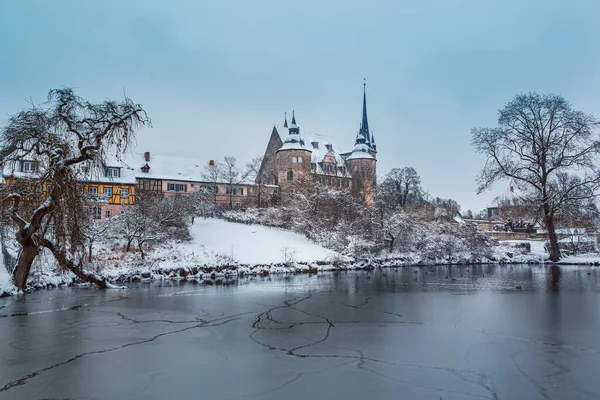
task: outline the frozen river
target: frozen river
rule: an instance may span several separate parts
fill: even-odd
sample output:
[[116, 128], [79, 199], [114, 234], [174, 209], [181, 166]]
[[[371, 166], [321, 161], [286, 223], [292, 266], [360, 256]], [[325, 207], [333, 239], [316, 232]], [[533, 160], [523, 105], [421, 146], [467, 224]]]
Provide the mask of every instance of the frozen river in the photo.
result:
[[411, 268], [266, 278], [249, 278], [229, 286], [202, 286], [187, 284], [163, 286], [143, 284], [124, 290], [66, 289], [50, 290], [0, 300], [0, 399], [443, 399], [600, 399], [600, 267], [467, 266], [463, 267]]

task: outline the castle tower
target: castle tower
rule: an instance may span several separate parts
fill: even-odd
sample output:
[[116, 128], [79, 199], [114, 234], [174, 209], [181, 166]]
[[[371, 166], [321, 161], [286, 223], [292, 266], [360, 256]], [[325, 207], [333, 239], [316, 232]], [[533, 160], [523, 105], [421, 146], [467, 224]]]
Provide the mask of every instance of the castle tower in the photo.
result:
[[311, 160], [311, 150], [306, 147], [303, 139], [300, 135], [300, 129], [297, 125], [294, 112], [289, 128], [289, 135], [284, 139], [283, 144], [276, 154], [276, 163], [278, 174], [278, 181], [280, 186], [284, 186], [294, 181], [300, 181], [310, 178]]
[[353, 149], [346, 159], [346, 163], [348, 170], [352, 176], [352, 189], [355, 195], [360, 196], [367, 205], [372, 205], [375, 200], [376, 178], [376, 150], [374, 138], [368, 128], [368, 123], [366, 103], [366, 82], [363, 85], [363, 112], [361, 126], [356, 138], [355, 144]]

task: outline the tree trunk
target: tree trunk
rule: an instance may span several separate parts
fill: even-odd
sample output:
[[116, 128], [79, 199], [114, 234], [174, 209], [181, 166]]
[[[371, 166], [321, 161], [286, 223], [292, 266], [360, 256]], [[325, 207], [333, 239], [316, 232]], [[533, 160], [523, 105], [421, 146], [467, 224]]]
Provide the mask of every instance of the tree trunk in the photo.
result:
[[89, 255], [88, 253], [88, 262], [92, 263], [92, 256], [93, 244], [90, 240], [88, 251]]
[[75, 274], [80, 279], [85, 282], [90, 282], [95, 284], [102, 288], [107, 288], [108, 285], [106, 279], [101, 279], [94, 275], [86, 272], [81, 269], [80, 266], [74, 264], [73, 260], [69, 258], [65, 252], [61, 250], [54, 246], [52, 242], [44, 238], [39, 238], [40, 245], [50, 250], [61, 267], [69, 270]]
[[261, 200], [261, 185], [262, 184], [258, 183], [258, 187], [257, 202], [257, 207], [261, 208], [262, 207]]
[[142, 260], [146, 259], [145, 258], [145, 254], [143, 250], [143, 242], [139, 242], [141, 243], [138, 243], [138, 248], [139, 248]]
[[545, 221], [550, 243], [550, 259], [553, 263], [559, 261], [561, 257], [560, 250], [554, 224], [553, 215], [551, 211], [548, 202], [543, 204], [544, 215]]
[[126, 248], [126, 252], [129, 252], [131, 249], [131, 244], [133, 239], [128, 239]]
[[35, 258], [38, 254], [38, 249], [32, 238], [29, 238], [18, 241], [22, 247], [17, 263], [13, 271], [13, 281], [18, 290], [25, 291], [27, 281], [32, 264]]

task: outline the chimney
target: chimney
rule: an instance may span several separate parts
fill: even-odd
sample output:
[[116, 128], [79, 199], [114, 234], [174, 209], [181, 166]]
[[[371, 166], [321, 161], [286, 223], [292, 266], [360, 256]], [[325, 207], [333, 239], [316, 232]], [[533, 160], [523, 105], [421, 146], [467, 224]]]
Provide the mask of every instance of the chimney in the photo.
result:
[[144, 156], [146, 162], [150, 162], [150, 152], [146, 152], [145, 151]]
[[214, 166], [215, 165], [215, 161], [214, 160], [210, 160], [209, 163], [210, 166]]

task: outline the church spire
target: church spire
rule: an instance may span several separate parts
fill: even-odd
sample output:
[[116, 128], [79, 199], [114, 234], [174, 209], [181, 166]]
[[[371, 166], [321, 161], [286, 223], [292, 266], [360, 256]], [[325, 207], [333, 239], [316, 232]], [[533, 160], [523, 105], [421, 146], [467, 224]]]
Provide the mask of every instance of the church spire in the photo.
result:
[[293, 109], [293, 115], [291, 123], [292, 127], [295, 127], [296, 126], [295, 113]]
[[287, 117], [287, 112], [285, 112], [285, 114], [284, 125], [282, 125], [286, 128], [288, 128]]
[[362, 115], [361, 132], [362, 134], [365, 138], [368, 144], [370, 144], [370, 134], [369, 130], [367, 113], [366, 102], [366, 78], [363, 78], [363, 110]]

